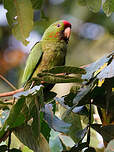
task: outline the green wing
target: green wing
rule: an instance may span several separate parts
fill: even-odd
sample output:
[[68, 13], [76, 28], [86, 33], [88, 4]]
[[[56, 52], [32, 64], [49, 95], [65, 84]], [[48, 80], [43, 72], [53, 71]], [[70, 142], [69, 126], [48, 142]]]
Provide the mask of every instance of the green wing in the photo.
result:
[[42, 50], [40, 42], [38, 43], [36, 43], [31, 50], [29, 57], [28, 57], [26, 65], [22, 79], [22, 84], [24, 84], [31, 78], [34, 71], [36, 67], [36, 64], [37, 66], [39, 62], [43, 53]]

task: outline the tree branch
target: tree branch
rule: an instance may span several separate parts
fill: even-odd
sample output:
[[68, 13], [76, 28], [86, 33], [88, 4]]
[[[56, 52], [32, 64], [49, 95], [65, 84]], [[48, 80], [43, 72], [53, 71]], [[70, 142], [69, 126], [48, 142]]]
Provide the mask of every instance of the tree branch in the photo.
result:
[[[17, 89], [6, 79], [0, 74], [0, 78], [5, 81], [8, 85], [14, 89], [14, 91], [2, 93], [0, 93], [0, 97], [12, 96], [17, 93], [25, 90], [24, 89], [24, 88]], [[85, 66], [81, 66], [80, 68], [84, 68], [90, 66], [88, 65], [83, 65]], [[59, 75], [59, 74], [58, 73], [58, 75]]]
[[0, 78], [4, 81], [14, 90], [16, 90], [15, 86], [8, 81], [5, 77], [0, 74]]
[[0, 93], [0, 97], [13, 96], [13, 95], [22, 91], [24, 91], [24, 88], [19, 88], [21, 89], [18, 89], [14, 91], [2, 93]]

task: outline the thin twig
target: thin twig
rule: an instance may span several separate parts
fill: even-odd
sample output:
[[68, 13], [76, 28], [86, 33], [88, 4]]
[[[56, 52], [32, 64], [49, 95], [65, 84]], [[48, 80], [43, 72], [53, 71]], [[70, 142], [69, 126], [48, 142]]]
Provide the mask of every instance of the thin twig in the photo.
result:
[[13, 96], [13, 95], [22, 91], [24, 91], [24, 88], [19, 88], [21, 89], [18, 89], [14, 91], [2, 93], [0, 93], [0, 97], [2, 97]]
[[6, 82], [13, 90], [16, 90], [15, 86], [10, 82], [3, 76], [0, 74], [0, 78]]
[[90, 64], [86, 64], [88, 65], [83, 65], [79, 67], [81, 68], [85, 68], [90, 66]]

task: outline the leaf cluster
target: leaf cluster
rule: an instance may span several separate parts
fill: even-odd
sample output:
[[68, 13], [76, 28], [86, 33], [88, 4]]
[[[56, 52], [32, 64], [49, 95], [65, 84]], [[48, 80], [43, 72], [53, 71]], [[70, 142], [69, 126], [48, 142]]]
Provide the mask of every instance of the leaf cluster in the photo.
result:
[[[69, 150], [65, 144], [65, 142], [58, 133], [57, 140], [53, 139], [53, 143], [58, 141], [64, 145], [62, 149], [64, 151], [80, 151], [86, 147], [86, 152], [95, 149], [90, 146], [90, 129], [91, 127], [101, 134], [105, 142], [109, 142], [114, 138], [113, 133], [114, 127], [113, 123], [114, 119], [113, 114], [113, 100], [114, 74], [113, 69], [114, 65], [114, 51], [112, 53], [89, 65], [82, 69], [77, 67], [65, 66], [55, 67], [51, 69], [38, 74], [38, 76], [27, 83], [25, 91], [18, 93], [14, 95], [14, 103], [12, 107], [10, 104], [10, 110], [5, 110], [7, 108], [1, 107], [2, 112], [1, 117], [2, 126], [0, 132], [0, 141], [4, 141], [10, 134], [12, 132], [17, 136], [20, 141], [34, 151], [41, 150], [41, 151], [45, 150], [49, 151], [49, 147], [48, 142], [51, 142], [50, 132], [54, 129], [54, 132], [62, 133], [67, 136], [71, 137], [75, 143]], [[60, 98], [56, 97], [56, 93], [51, 91], [48, 86], [52, 85], [52, 87], [57, 83], [75, 83], [68, 94]], [[93, 123], [92, 116], [93, 115], [92, 108], [93, 104], [97, 106], [100, 117], [102, 121], [102, 124]], [[58, 103], [66, 109], [62, 116], [62, 120], [54, 114], [57, 109], [56, 104]], [[82, 128], [79, 117], [76, 116], [83, 116], [89, 119], [85, 123], [86, 127]], [[74, 125], [76, 119], [78, 120], [77, 125], [77, 129]], [[86, 135], [87, 135], [86, 142], [82, 142]], [[45, 143], [46, 147], [43, 147], [41, 143]], [[63, 75], [59, 74], [62, 72], [66, 73]], [[5, 103], [7, 106], [9, 105]], [[30, 139], [27, 137], [31, 137]]]
[[[42, 150], [46, 151], [47, 148], [49, 152], [49, 147], [47, 143], [49, 141], [51, 128], [52, 129], [61, 133], [68, 134], [71, 124], [60, 119], [53, 113], [55, 113], [56, 105], [56, 101], [55, 99], [56, 93], [53, 92], [49, 90], [48, 85], [52, 85], [52, 86], [56, 83], [70, 83], [75, 82], [79, 84], [82, 83], [82, 79], [81, 79], [80, 75], [85, 73], [85, 70], [83, 69], [67, 66], [69, 67], [65, 67], [63, 66], [61, 67], [56, 67], [48, 71], [43, 71], [42, 73], [38, 74], [38, 76], [26, 84], [26, 88], [25, 91], [24, 91], [17, 93], [13, 96], [14, 100], [14, 104], [10, 107], [7, 108], [10, 110], [6, 111], [3, 106], [2, 108], [1, 106], [2, 113], [1, 111], [1, 120], [2, 124], [0, 132], [0, 140], [1, 142], [7, 139], [8, 136], [13, 132], [23, 144], [27, 146], [34, 151]], [[65, 72], [67, 74], [63, 75], [60, 75], [61, 71]], [[41, 142], [47, 145], [46, 147], [42, 146]], [[72, 76], [68, 75], [71, 74], [76, 74]], [[6, 104], [8, 107], [8, 103], [3, 103]], [[27, 137], [31, 137], [30, 139]]]
[[[90, 119], [91, 113], [90, 111], [89, 116], [89, 126], [91, 127], [101, 134], [105, 142], [107, 143], [114, 139], [113, 134], [114, 125], [113, 124], [114, 118], [113, 107], [114, 109], [113, 98], [114, 92], [113, 94], [114, 80], [114, 75], [113, 71], [114, 67], [114, 52], [112, 52], [112, 53], [89, 65], [90, 66], [85, 67], [86, 73], [85, 75], [82, 75], [82, 79], [86, 80], [82, 83], [84, 84], [79, 90], [75, 92], [77, 94], [73, 96], [72, 92], [65, 96], [62, 104], [68, 104], [70, 107], [66, 114], [67, 115], [76, 108], [81, 106], [81, 107], [87, 104], [89, 104], [91, 109], [91, 105], [96, 105], [98, 109], [99, 115], [101, 119], [102, 124], [91, 123], [91, 117]], [[74, 146], [74, 149], [77, 150], [77, 148], [78, 147]], [[71, 100], [73, 104], [71, 106]], [[88, 143], [87, 144], [85, 147], [87, 147]], [[81, 144], [77, 145], [80, 146], [80, 145]]]
[[[46, 20], [48, 20], [48, 17], [45, 16], [43, 9], [43, 5], [45, 5], [44, 0], [8, 0], [3, 0], [3, 4], [5, 9], [7, 10], [7, 14], [6, 15], [8, 23], [12, 30], [13, 35], [15, 36], [17, 40], [20, 40], [24, 45], [28, 45], [26, 44], [30, 43], [26, 40], [28, 36], [29, 38], [29, 34], [33, 29], [33, 27], [35, 23], [34, 18], [34, 10], [39, 10], [40, 14], [40, 18]], [[77, 0], [78, 4], [82, 6], [86, 6], [89, 10], [95, 13], [99, 12], [102, 9], [107, 16], [111, 15], [114, 11], [114, 1], [112, 0], [106, 0], [105, 2], [101, 0]]]
[[8, 23], [12, 30], [13, 35], [15, 36], [17, 40], [19, 40], [25, 45], [27, 45], [29, 43], [26, 39], [28, 36], [29, 38], [29, 33], [32, 31], [34, 22], [34, 9], [42, 10], [41, 9], [43, 4], [43, 0], [14, 0], [16, 1], [12, 0], [8, 0], [10, 1], [4, 0], [3, 3], [5, 9], [7, 9], [7, 13], [6, 15]]
[[[12, 132], [17, 136], [20, 141], [34, 151], [37, 151], [38, 149], [43, 150], [49, 149], [48, 143], [51, 139], [50, 135], [50, 131], [53, 130], [60, 133], [64, 133], [66, 136], [70, 136], [75, 142], [75, 145], [69, 151], [80, 151], [86, 147], [86, 151], [93, 148], [89, 146], [90, 142], [90, 129], [91, 127], [101, 134], [104, 139], [107, 143], [114, 138], [112, 133], [114, 128], [113, 123], [114, 119], [113, 114], [113, 95], [114, 79], [113, 81], [114, 74], [113, 69], [114, 65], [114, 53], [112, 53], [91, 64], [83, 69], [81, 68], [66, 66], [55, 67], [49, 70], [44, 71], [34, 78], [27, 83], [25, 91], [18, 93], [14, 95], [14, 104], [9, 106], [8, 104], [1, 101], [1, 109], [2, 111], [1, 116], [1, 120], [2, 124], [0, 132], [0, 141], [4, 141], [10, 134]], [[75, 83], [68, 94], [60, 98], [56, 97], [56, 93], [51, 91], [48, 86], [52, 85], [52, 87], [57, 83]], [[94, 124], [92, 120], [92, 105], [96, 105], [100, 116], [103, 124]], [[79, 119], [77, 115], [83, 116], [88, 118], [88, 121], [86, 123], [86, 127], [84, 128], [79, 124], [76, 132], [72, 128], [76, 128], [73, 123], [76, 121], [74, 118]], [[63, 121], [55, 115], [56, 107], [56, 102], [66, 109], [62, 117]], [[83, 143], [82, 141], [87, 134], [87, 141]], [[59, 142], [62, 142], [62, 144], [65, 144], [63, 139], [60, 137]], [[41, 143], [45, 143], [46, 147], [43, 147]], [[63, 150], [68, 150], [64, 146]], [[7, 105], [7, 109], [3, 107]], [[62, 75], [61, 73], [66, 73]], [[109, 133], [111, 129], [111, 134]], [[75, 136], [71, 133], [75, 134]], [[31, 137], [30, 139], [27, 137]]]
[[[108, 16], [109, 16], [113, 13], [111, 12], [114, 12], [114, 1], [112, 0], [108, 0], [104, 1], [100, 0], [91, 0], [93, 1], [89, 0], [78, 0], [78, 4], [84, 6], [88, 7], [89, 10], [95, 13], [99, 12], [101, 8], [103, 9], [104, 13]], [[103, 2], [103, 6], [102, 4]]]

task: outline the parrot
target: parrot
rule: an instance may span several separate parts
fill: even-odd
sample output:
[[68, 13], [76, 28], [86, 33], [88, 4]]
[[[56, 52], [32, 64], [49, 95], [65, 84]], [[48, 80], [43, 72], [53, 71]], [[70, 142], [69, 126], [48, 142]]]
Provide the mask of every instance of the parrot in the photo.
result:
[[55, 66], [60, 66], [65, 65], [65, 58], [67, 50], [67, 46], [71, 33], [71, 23], [65, 20], [59, 20], [50, 25], [45, 31], [40, 41], [35, 44], [32, 48], [28, 57], [23, 75], [22, 80], [22, 84], [25, 85], [31, 78], [36, 77], [37, 77], [37, 74], [40, 73], [45, 70], [48, 70], [54, 67]]

